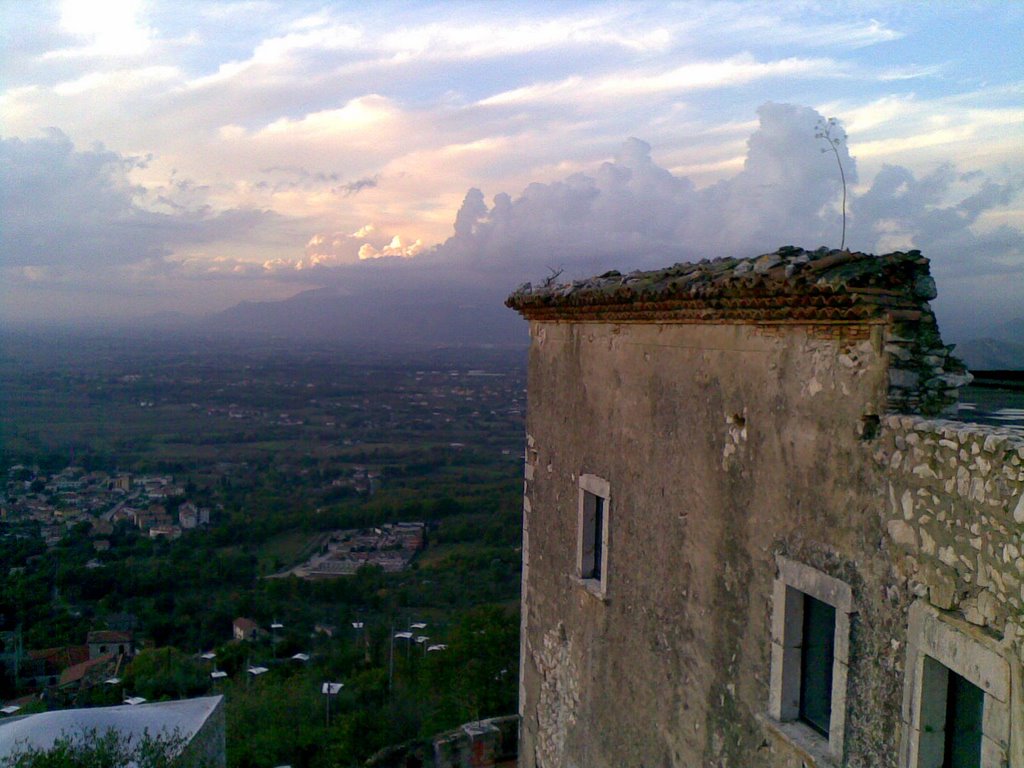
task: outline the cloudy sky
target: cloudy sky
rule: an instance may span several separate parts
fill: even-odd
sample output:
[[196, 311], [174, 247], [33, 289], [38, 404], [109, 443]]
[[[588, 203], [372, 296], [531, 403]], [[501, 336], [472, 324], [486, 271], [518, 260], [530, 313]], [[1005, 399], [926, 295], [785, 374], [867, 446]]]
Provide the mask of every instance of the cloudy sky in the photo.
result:
[[1024, 3], [617, 2], [451, 3], [40, 1], [0, 0], [0, 318], [6, 322], [120, 317], [168, 311], [212, 312], [246, 299], [283, 298], [316, 286], [351, 292], [386, 281], [409, 286], [445, 283], [498, 295], [556, 269], [574, 277], [614, 267], [625, 270], [705, 257], [754, 255], [787, 244], [839, 247], [841, 186], [835, 157], [814, 134], [819, 117], [834, 117], [850, 193], [847, 247], [868, 252], [918, 247], [934, 260], [941, 320], [962, 332], [1024, 314]]

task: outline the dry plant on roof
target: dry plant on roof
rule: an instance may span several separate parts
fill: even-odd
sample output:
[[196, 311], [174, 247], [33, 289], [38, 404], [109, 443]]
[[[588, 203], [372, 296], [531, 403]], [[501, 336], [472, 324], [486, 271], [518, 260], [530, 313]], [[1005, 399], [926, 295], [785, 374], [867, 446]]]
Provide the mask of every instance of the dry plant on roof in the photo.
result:
[[845, 249], [846, 215], [847, 187], [844, 169], [841, 160], [838, 149], [845, 138], [845, 134], [835, 118], [824, 119], [820, 118], [816, 128], [815, 138], [822, 139], [828, 143], [828, 148], [822, 148], [821, 153], [833, 152], [837, 162], [842, 182], [842, 236], [840, 250]]

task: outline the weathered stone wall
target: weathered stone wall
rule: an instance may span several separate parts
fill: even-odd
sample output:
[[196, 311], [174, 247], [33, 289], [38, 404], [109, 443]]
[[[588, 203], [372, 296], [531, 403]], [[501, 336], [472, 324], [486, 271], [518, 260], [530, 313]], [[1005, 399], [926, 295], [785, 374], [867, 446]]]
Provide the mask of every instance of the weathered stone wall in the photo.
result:
[[887, 529], [897, 549], [903, 556], [900, 562], [916, 594], [927, 597], [934, 606], [947, 610], [960, 610], [969, 622], [1012, 636], [1024, 632], [1024, 438], [994, 428], [948, 421], [932, 421], [910, 416], [888, 416], [874, 457], [888, 477]]
[[[741, 326], [570, 324], [534, 323], [530, 365], [527, 467], [521, 765], [527, 767], [789, 765], [797, 753], [770, 749], [761, 719], [768, 702], [771, 599], [776, 553], [789, 554], [854, 584], [858, 592], [883, 592], [891, 571], [877, 544], [886, 533], [877, 510], [882, 493], [864, 494], [876, 472], [861, 432], [868, 417], [884, 412], [887, 393], [883, 326]], [[610, 481], [608, 599], [600, 600], [575, 581], [578, 477], [589, 472]], [[898, 709], [901, 689], [870, 648], [851, 662], [872, 693]], [[864, 707], [850, 717], [876, 720], [881, 745], [856, 765], [881, 767], [874, 754], [895, 752], [898, 737], [887, 720]], [[881, 606], [885, 649], [900, 623], [899, 605]]]
[[1010, 668], [1015, 674], [1012, 713], [1016, 735], [1015, 752], [1003, 755], [1014, 765], [1024, 765], [1024, 691], [1021, 687], [1020, 670], [1024, 657], [1024, 437], [991, 427], [908, 416], [886, 416], [873, 457], [885, 479], [888, 499], [884, 512], [895, 573], [912, 594], [980, 629], [1000, 655], [1011, 661]]
[[[1015, 660], [1015, 728], [1022, 732], [1020, 674], [1024, 510], [1021, 441], [960, 425], [889, 415], [894, 334], [889, 324], [721, 325], [533, 321], [531, 335], [524, 511], [524, 566], [520, 765], [526, 768], [589, 768], [636, 766], [799, 768], [832, 765], [779, 730], [766, 716], [769, 694], [772, 594], [778, 555], [806, 564], [851, 586], [855, 608], [850, 639], [845, 766], [898, 768], [910, 610], [915, 600], [929, 600], [950, 614], [965, 617]], [[610, 482], [608, 576], [604, 600], [575, 578], [579, 475], [594, 474]]]

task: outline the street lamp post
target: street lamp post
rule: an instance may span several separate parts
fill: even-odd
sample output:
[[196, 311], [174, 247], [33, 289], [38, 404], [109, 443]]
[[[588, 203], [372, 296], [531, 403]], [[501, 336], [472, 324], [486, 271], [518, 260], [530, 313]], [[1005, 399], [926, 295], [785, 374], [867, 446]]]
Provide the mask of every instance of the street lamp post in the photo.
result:
[[322, 685], [322, 692], [325, 696], [326, 724], [329, 728], [330, 722], [330, 701], [332, 696], [336, 696], [344, 686], [343, 683], [331, 682], [324, 682]]

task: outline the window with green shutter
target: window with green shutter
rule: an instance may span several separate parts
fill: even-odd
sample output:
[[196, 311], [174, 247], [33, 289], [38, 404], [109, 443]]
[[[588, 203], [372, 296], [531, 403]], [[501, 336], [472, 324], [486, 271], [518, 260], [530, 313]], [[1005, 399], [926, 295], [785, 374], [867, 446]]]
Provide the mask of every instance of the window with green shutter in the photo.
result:
[[945, 742], [943, 768], [981, 768], [981, 748], [984, 695], [983, 691], [955, 672], [949, 671], [948, 675], [945, 728]]
[[828, 736], [830, 727], [834, 656], [835, 620], [835, 607], [804, 594], [800, 687], [799, 718], [824, 736]]

